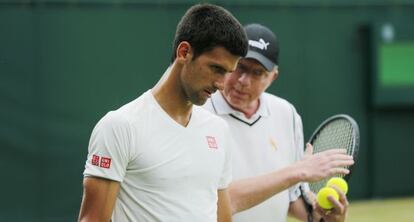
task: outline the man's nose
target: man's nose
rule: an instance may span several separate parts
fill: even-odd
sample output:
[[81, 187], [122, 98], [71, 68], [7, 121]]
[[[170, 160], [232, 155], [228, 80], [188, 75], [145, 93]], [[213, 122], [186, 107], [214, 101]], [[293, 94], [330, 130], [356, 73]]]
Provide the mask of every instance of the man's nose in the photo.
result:
[[250, 83], [250, 75], [247, 74], [249, 73], [242, 73], [239, 78], [238, 81], [243, 85], [249, 85]]

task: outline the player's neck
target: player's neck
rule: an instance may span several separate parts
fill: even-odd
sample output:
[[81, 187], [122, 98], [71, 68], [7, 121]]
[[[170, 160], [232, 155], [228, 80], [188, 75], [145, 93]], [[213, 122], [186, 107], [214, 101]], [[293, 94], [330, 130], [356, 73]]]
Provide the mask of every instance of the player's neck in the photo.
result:
[[256, 113], [259, 108], [260, 104], [260, 99], [258, 99], [248, 104], [242, 104], [244, 103], [238, 104], [234, 103], [234, 104], [231, 103], [223, 91], [219, 92], [223, 95], [223, 97], [229, 106], [233, 108], [233, 109], [243, 113], [246, 118], [249, 119]]
[[182, 92], [181, 87], [178, 83], [178, 71], [176, 66], [171, 65], [164, 73], [160, 80], [157, 83], [151, 90], [156, 100], [165, 112], [180, 125], [187, 126], [190, 120], [191, 115], [192, 111], [192, 103], [188, 101], [185, 97]]
[[243, 113], [247, 119], [250, 119], [257, 111], [259, 109], [260, 103], [259, 99], [254, 102], [245, 106], [242, 107], [238, 110]]

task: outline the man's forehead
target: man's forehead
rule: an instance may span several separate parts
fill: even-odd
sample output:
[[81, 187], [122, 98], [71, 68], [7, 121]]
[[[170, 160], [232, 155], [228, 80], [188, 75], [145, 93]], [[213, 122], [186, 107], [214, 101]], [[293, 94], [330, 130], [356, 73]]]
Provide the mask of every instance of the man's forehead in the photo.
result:
[[232, 54], [227, 50], [223, 47], [215, 47], [214, 49], [205, 53], [211, 53], [212, 56], [210, 58], [212, 63], [221, 67], [228, 71], [233, 71], [238, 62], [240, 58], [240, 56], [234, 55]]

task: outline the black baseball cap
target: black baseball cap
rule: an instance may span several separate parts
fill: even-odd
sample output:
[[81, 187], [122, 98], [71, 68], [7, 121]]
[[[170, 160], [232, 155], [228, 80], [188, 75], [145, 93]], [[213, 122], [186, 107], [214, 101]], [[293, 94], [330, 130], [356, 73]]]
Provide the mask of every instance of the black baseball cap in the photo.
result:
[[258, 24], [249, 24], [244, 27], [246, 33], [249, 41], [248, 40], [249, 45], [247, 54], [244, 58], [251, 58], [256, 60], [259, 62], [269, 71], [273, 70], [278, 64], [279, 48], [277, 39], [275, 34], [268, 28], [262, 25]]

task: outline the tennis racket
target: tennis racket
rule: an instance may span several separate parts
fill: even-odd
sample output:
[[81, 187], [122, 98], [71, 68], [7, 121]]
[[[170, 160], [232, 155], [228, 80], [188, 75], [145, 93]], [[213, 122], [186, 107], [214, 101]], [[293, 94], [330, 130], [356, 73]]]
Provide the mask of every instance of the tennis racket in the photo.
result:
[[[338, 114], [340, 115], [335, 115], [327, 119], [319, 125], [310, 138], [309, 143], [313, 144], [313, 153], [316, 153], [331, 149], [341, 148], [346, 149], [347, 154], [353, 156], [354, 162], [356, 162], [356, 160], [359, 148], [359, 129], [358, 125], [355, 120], [351, 117], [347, 115], [343, 114]], [[326, 183], [330, 178], [325, 179], [314, 183], [309, 183], [309, 187], [312, 192], [316, 194], [322, 188], [326, 185]], [[313, 222], [312, 213], [312, 206], [309, 200], [304, 193], [303, 189], [301, 189], [303, 198], [307, 204], [308, 216], [308, 221]], [[346, 175], [335, 175], [335, 176], [344, 178], [347, 182], [349, 179], [355, 164], [348, 168], [350, 173]]]

